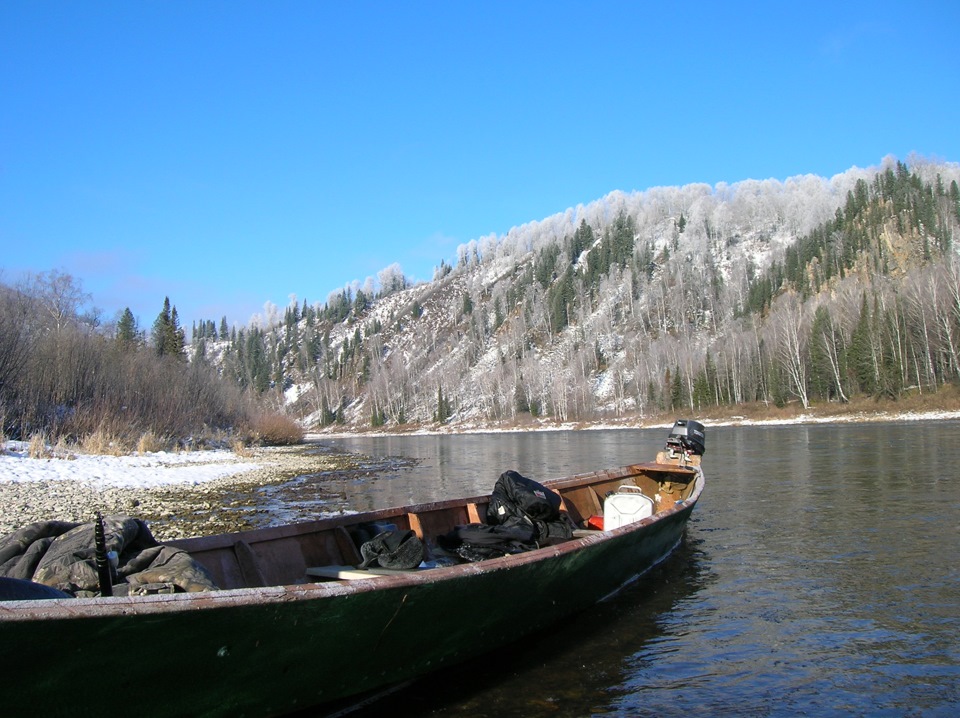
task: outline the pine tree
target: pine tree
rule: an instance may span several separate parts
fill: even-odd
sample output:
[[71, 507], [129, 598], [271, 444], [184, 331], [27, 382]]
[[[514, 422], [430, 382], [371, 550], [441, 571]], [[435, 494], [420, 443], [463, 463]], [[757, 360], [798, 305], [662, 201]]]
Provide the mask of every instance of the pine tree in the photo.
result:
[[559, 333], [570, 323], [570, 312], [575, 296], [573, 273], [572, 267], [568, 267], [562, 276], [552, 284], [548, 292], [548, 306], [551, 326], [553, 333]]
[[250, 385], [260, 394], [269, 388], [271, 375], [269, 358], [263, 334], [259, 329], [253, 327], [246, 339], [245, 363]]
[[712, 403], [710, 393], [709, 383], [705, 369], [699, 372], [694, 382], [693, 393], [693, 402], [696, 409], [700, 410]]
[[117, 323], [117, 332], [116, 336], [117, 342], [126, 348], [136, 346], [139, 342], [139, 332], [136, 321], [129, 307], [126, 307]]
[[434, 420], [438, 423], [442, 424], [447, 422], [452, 416], [452, 407], [450, 401], [444, 395], [442, 385], [438, 385], [437, 402], [437, 407], [434, 416]]
[[877, 374], [873, 346], [873, 328], [866, 293], [862, 297], [860, 317], [852, 335], [847, 355], [847, 363], [851, 370], [855, 381], [860, 392], [870, 395], [876, 394], [877, 388]]
[[168, 353], [174, 356], [182, 356], [186, 345], [185, 334], [179, 322], [177, 309], [174, 305], [171, 310], [171, 317], [170, 328], [168, 332]]
[[833, 329], [828, 309], [823, 304], [816, 308], [811, 332], [810, 347], [810, 385], [814, 396], [820, 399], [829, 399], [833, 391], [834, 383], [834, 377], [827, 346], [825, 338], [832, 341]]
[[169, 298], [165, 297], [162, 310], [156, 319], [153, 325], [152, 337], [155, 349], [158, 355], [163, 355], [167, 347], [167, 339], [171, 322], [171, 308]]
[[185, 336], [184, 331], [180, 326], [176, 307], [171, 307], [169, 298], [165, 297], [163, 308], [153, 325], [152, 337], [156, 353], [161, 356], [173, 356], [179, 358], [184, 358]]
[[671, 409], [677, 409], [683, 405], [684, 393], [682, 380], [679, 365], [674, 371], [672, 383], [670, 387], [670, 393]]
[[200, 338], [196, 343], [193, 353], [193, 363], [207, 363], [206, 350], [206, 338]]
[[592, 228], [586, 223], [585, 219], [581, 219], [581, 223], [573, 236], [570, 247], [570, 259], [571, 263], [576, 263], [583, 251], [589, 250], [594, 245], [595, 237]]

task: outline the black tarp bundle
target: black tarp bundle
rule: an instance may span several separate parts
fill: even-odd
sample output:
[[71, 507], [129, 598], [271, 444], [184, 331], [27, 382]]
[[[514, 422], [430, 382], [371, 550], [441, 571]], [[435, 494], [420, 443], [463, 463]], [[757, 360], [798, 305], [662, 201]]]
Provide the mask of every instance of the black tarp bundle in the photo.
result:
[[[0, 539], [0, 576], [34, 582], [55, 588], [73, 596], [99, 596], [100, 592], [95, 554], [95, 523], [75, 523], [56, 521], [46, 521], [28, 525]], [[194, 592], [217, 590], [209, 573], [183, 550], [158, 544], [143, 520], [125, 516], [106, 516], [104, 520], [106, 551], [116, 553], [117, 564], [113, 581], [113, 595], [141, 595], [152, 593]]]

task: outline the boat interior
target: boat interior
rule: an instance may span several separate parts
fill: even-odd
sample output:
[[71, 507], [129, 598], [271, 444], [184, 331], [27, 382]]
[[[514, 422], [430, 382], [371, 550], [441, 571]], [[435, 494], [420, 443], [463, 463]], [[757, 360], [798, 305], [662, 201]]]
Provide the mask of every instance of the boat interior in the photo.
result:
[[[169, 541], [169, 545], [185, 550], [208, 571], [219, 589], [229, 589], [298, 584], [320, 581], [346, 581], [384, 577], [395, 570], [358, 567], [364, 562], [360, 546], [379, 531], [389, 529], [413, 532], [425, 546], [423, 568], [458, 562], [439, 546], [437, 539], [459, 526], [485, 523], [489, 496], [452, 500], [358, 514], [350, 514], [314, 521], [229, 534]], [[629, 507], [640, 505], [639, 513], [616, 524], [656, 520], [655, 514], [676, 505], [692, 495], [700, 456], [668, 451], [659, 453], [657, 461], [542, 482], [561, 497], [560, 509], [576, 528], [570, 541], [599, 532], [605, 518], [610, 530], [610, 505], [607, 501], [612, 496], [626, 496], [622, 504]]]

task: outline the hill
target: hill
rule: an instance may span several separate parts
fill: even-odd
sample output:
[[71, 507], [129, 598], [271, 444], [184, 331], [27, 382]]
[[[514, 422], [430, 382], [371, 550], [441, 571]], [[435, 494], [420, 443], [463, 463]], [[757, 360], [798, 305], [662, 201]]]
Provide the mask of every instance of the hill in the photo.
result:
[[413, 285], [393, 268], [360, 289], [334, 293], [324, 305], [291, 305], [276, 323], [223, 333], [195, 332], [192, 356], [214, 362], [225, 378], [289, 408], [311, 428], [471, 427], [626, 420], [671, 413], [701, 415], [733, 406], [840, 405], [867, 397], [896, 401], [908, 394], [930, 394], [960, 378], [960, 276], [955, 239], [960, 217], [960, 168], [957, 164], [888, 158], [878, 168], [853, 169], [829, 179], [814, 176], [619, 192], [556, 215], [460, 246], [455, 264], [440, 263], [431, 282]]

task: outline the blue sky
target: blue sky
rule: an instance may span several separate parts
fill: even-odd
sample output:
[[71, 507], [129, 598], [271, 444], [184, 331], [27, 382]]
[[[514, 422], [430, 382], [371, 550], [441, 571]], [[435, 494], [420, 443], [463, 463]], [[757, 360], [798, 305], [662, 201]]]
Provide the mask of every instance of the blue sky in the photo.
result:
[[325, 301], [331, 292], [398, 262], [410, 278], [428, 280], [441, 260], [453, 263], [460, 244], [593, 201], [614, 190], [834, 173], [877, 164], [888, 154], [960, 161], [960, 2], [653, 3], [521, 2], [48, 2], [0, 3], [0, 280], [10, 284], [24, 273], [60, 269], [78, 278], [108, 320], [126, 306], [149, 328], [168, 295], [187, 328], [197, 318], [244, 324], [268, 302]]

